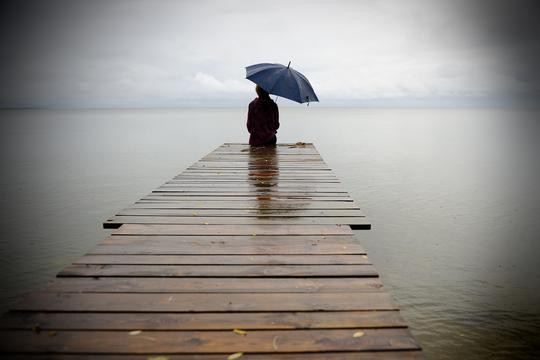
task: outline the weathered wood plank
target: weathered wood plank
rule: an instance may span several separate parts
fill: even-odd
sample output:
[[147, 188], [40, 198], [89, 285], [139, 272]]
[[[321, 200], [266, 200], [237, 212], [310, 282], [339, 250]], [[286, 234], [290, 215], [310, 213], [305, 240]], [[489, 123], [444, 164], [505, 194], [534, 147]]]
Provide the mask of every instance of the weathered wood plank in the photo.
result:
[[406, 323], [396, 310], [387, 311], [349, 311], [285, 312], [256, 312], [202, 313], [77, 313], [63, 312], [59, 313], [51, 312], [40, 313], [32, 312], [11, 312], [4, 315], [0, 322], [0, 328], [7, 329], [31, 329], [37, 324], [43, 330], [129, 330], [137, 329], [144, 330], [222, 330], [243, 329], [247, 330], [258, 329], [306, 329], [329, 328], [387, 328], [406, 327]]
[[341, 209], [321, 210], [289, 209], [221, 209], [217, 210], [209, 209], [203, 209], [196, 211], [189, 209], [154, 209], [128, 208], [120, 211], [117, 215], [128, 216], [175, 216], [179, 217], [183, 216], [192, 217], [279, 217], [365, 217], [365, 214], [360, 210]]
[[277, 164], [259, 165], [242, 163], [224, 162], [206, 162], [202, 163], [196, 163], [187, 168], [190, 170], [198, 170], [202, 169], [217, 170], [277, 170], [290, 170], [291, 172], [305, 170], [317, 170], [329, 172], [332, 170], [325, 165], [321, 165], [306, 163], [295, 163], [291, 162], [284, 164]]
[[337, 209], [350, 210], [360, 210], [359, 205], [353, 201], [317, 201], [294, 199], [296, 200], [279, 200], [268, 197], [263, 197], [259, 200], [255, 201], [248, 200], [240, 201], [218, 201], [214, 200], [194, 201], [156, 202], [147, 201], [143, 202], [138, 202], [130, 206], [130, 208], [159, 209], [169, 209], [173, 208], [180, 209], [214, 209], [253, 209], [257, 210], [261, 209], [268, 210], [333, 210]]
[[178, 183], [182, 184], [187, 183], [236, 183], [255, 182], [259, 181], [266, 182], [275, 182], [291, 184], [305, 183], [312, 184], [339, 184], [340, 182], [337, 178], [333, 177], [320, 178], [304, 176], [305, 177], [295, 177], [279, 176], [275, 177], [261, 176], [235, 176], [227, 175], [223, 176], [197, 175], [180, 175], [165, 183]]
[[347, 192], [334, 183], [321, 183], [323, 182], [315, 183], [302, 182], [294, 183], [285, 183], [279, 182], [254, 180], [252, 181], [247, 180], [243, 182], [230, 183], [226, 182], [188, 182], [190, 183], [182, 182], [168, 182], [160, 186], [159, 189], [165, 188], [178, 189], [193, 189], [214, 187], [218, 189], [232, 188], [243, 189], [253, 189], [258, 190], [266, 188], [279, 189], [288, 189], [301, 190], [320, 191]]
[[240, 160], [230, 161], [199, 161], [194, 163], [191, 167], [207, 167], [216, 166], [220, 167], [239, 166], [261, 166], [261, 167], [278, 165], [281, 167], [286, 169], [291, 168], [303, 168], [301, 169], [309, 168], [313, 168], [317, 170], [324, 169], [329, 169], [327, 164], [322, 161], [316, 162], [305, 162], [302, 160], [298, 160], [290, 162], [284, 163], [277, 163], [274, 157], [268, 157], [267, 161], [244, 161]]
[[[205, 201], [257, 201], [261, 196], [254, 194], [246, 195], [213, 195], [209, 194], [201, 195], [194, 195], [190, 194], [151, 194], [144, 197], [137, 201], [135, 204], [146, 203], [159, 203], [165, 201], [181, 203], [188, 201], [198, 202]], [[329, 196], [307, 196], [301, 195], [293, 196], [271, 195], [273, 196], [261, 197], [266, 201], [299, 201], [315, 203], [333, 201], [341, 201], [354, 202], [350, 197], [340, 196], [333, 197]], [[269, 211], [273, 209], [265, 209]], [[334, 210], [332, 209], [324, 209], [327, 210]]]
[[227, 312], [276, 311], [337, 311], [360, 310], [397, 310], [396, 306], [386, 292], [346, 293], [199, 293], [160, 294], [140, 293], [84, 293], [86, 294], [37, 292], [29, 295], [11, 308], [15, 311], [54, 311], [58, 312], [69, 311], [92, 312]]
[[302, 193], [307, 193], [316, 194], [320, 193], [331, 194], [348, 194], [345, 190], [337, 188], [323, 188], [307, 187], [303, 188], [297, 187], [296, 188], [290, 187], [280, 187], [278, 186], [274, 188], [270, 187], [242, 186], [238, 186], [237, 188], [223, 187], [216, 185], [206, 185], [208, 186], [194, 187], [159, 187], [151, 193], [164, 193], [171, 192], [175, 193], [192, 192], [206, 192], [210, 193], [221, 192], [233, 192], [256, 193], [277, 193], [281, 192]]
[[341, 209], [322, 210], [290, 209], [221, 209], [217, 210], [211, 209], [201, 209], [197, 211], [193, 211], [193, 209], [154, 209], [132, 208], [127, 208], [117, 213], [117, 215], [126, 216], [168, 216], [207, 217], [232, 217], [236, 216], [241, 217], [365, 217], [365, 215], [361, 210]]
[[249, 237], [245, 236], [214, 236], [210, 237], [202, 236], [153, 236], [115, 235], [107, 238], [99, 245], [90, 251], [89, 254], [123, 254], [140, 255], [144, 254], [191, 255], [201, 254], [212, 255], [312, 255], [356, 254], [365, 255], [365, 251], [359, 243], [352, 237], [337, 236], [331, 237], [294, 236], [296, 237], [264, 236]]
[[137, 264], [156, 265], [265, 265], [274, 264], [285, 265], [313, 265], [318, 264], [325, 265], [348, 265], [371, 264], [371, 262], [366, 255], [268, 255], [201, 255], [126, 255], [122, 256], [114, 255], [86, 255], [74, 261], [73, 264], [116, 264], [133, 265]]
[[190, 170], [186, 170], [172, 179], [182, 178], [207, 176], [211, 178], [216, 177], [226, 179], [226, 178], [261, 179], [278, 179], [280, 178], [297, 180], [302, 179], [324, 180], [329, 179], [338, 179], [332, 172], [312, 170], [300, 171], [291, 171], [283, 169], [279, 170], [260, 170], [236, 169], [228, 170], [224, 169], [220, 170], [202, 169], [194, 169]]
[[320, 198], [335, 198], [337, 197], [350, 199], [348, 193], [344, 193], [308, 192], [273, 191], [263, 191], [259, 192], [247, 191], [216, 191], [210, 192], [198, 191], [173, 192], [153, 192], [148, 195], [154, 195], [187, 196], [206, 196], [210, 197], [215, 196], [237, 196], [251, 197], [255, 196], [258, 198], [267, 199], [290, 198], [300, 197], [307, 198], [315, 197]]
[[0, 344], [0, 351], [16, 351], [24, 348], [26, 352], [104, 353], [148, 353], [150, 349], [159, 349], [159, 353], [226, 353], [245, 352], [268, 353], [283, 352], [287, 353], [333, 351], [384, 350], [411, 350], [419, 348], [407, 329], [363, 329], [364, 336], [354, 338], [355, 329], [307, 330], [251, 330], [247, 336], [240, 336], [231, 331], [155, 331], [142, 333], [136, 336], [129, 336], [128, 332], [108, 331], [58, 331], [55, 336], [40, 336], [28, 330], [2, 330], [0, 334], [3, 340]]
[[339, 224], [355, 226], [356, 229], [368, 229], [372, 226], [365, 217], [185, 217], [163, 216], [128, 216], [118, 215], [104, 221], [104, 227], [109, 227], [116, 228], [123, 224], [140, 224], [163, 225], [174, 225], [183, 224], [187, 226], [200, 225], [222, 225], [227, 226], [233, 224], [241, 226], [250, 225], [262, 225], [275, 224], [276, 226], [285, 224], [296, 225]]
[[213, 292], [218, 293], [245, 293], [288, 292], [292, 293], [301, 292], [311, 293], [318, 292], [355, 292], [376, 291], [382, 287], [379, 279], [375, 278], [262, 278], [255, 279], [249, 278], [239, 280], [235, 278], [108, 278], [58, 278], [43, 291], [47, 292], [106, 293], [180, 293], [184, 292], [199, 293]]
[[[362, 351], [346, 352], [342, 351], [336, 352], [304, 353], [246, 353], [242, 356], [241, 360], [303, 360], [307, 359], [312, 360], [394, 360], [420, 360], [424, 359], [423, 353], [418, 350], [401, 350], [399, 351]], [[148, 360], [149, 356], [155, 356], [160, 354], [153, 353], [149, 353], [145, 355], [130, 354], [125, 355], [87, 354], [23, 354], [25, 355], [10, 354], [10, 359], [33, 359], [50, 360], [54, 359], [67, 360], [87, 360], [91, 359], [108, 360]], [[168, 360], [222, 360], [227, 358], [229, 354], [167, 354]]]
[[270, 163], [279, 164], [291, 162], [304, 162], [316, 164], [322, 164], [326, 165], [319, 156], [311, 154], [296, 155], [292, 154], [282, 155], [283, 156], [278, 155], [270, 157], [263, 155], [242, 155], [237, 154], [233, 155], [216, 154], [207, 156], [200, 159], [199, 162], [243, 162], [251, 164], [256, 163], [264, 163], [268, 164]]
[[[198, 203], [206, 201], [256, 201], [262, 197], [255, 194], [241, 196], [237, 195], [214, 195], [208, 194], [202, 195], [180, 194], [168, 193], [170, 194], [153, 194], [143, 197], [135, 204], [152, 202], [173, 201], [180, 203], [188, 201], [193, 201]], [[269, 201], [301, 201], [314, 203], [323, 202], [340, 202], [344, 201], [349, 202], [354, 202], [350, 197], [330, 197], [308, 196], [299, 195], [297, 196], [291, 196], [273, 195], [271, 196], [263, 197], [262, 200]]]
[[218, 225], [169, 225], [165, 226], [152, 224], [145, 225], [131, 224], [126, 224], [114, 232], [115, 235], [203, 235], [240, 236], [244, 235], [253, 236], [267, 235], [272, 236], [318, 235], [354, 235], [349, 226], [336, 225], [311, 225], [307, 226], [297, 225]]
[[249, 277], [364, 277], [377, 277], [378, 273], [372, 265], [256, 265], [199, 265], [195, 266], [189, 265], [118, 265], [114, 264], [106, 265], [74, 264], [66, 267], [57, 274], [58, 277], [234, 277], [238, 278]]

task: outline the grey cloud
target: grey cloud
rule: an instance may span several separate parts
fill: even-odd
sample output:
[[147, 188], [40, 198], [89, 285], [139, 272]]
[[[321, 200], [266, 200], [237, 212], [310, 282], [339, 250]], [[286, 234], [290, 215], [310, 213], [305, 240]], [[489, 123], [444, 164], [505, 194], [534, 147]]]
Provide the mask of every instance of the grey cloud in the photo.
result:
[[493, 97], [539, 96], [538, 63], [539, 28], [533, 14], [538, 7], [534, 1], [441, 1], [431, 0], [401, 1], [297, 1], [293, 2], [231, 1], [30, 1], [3, 2], [0, 37], [4, 46], [0, 59], [0, 75], [4, 85], [0, 90], [0, 106], [170, 106], [186, 104], [241, 104], [252, 97], [252, 84], [244, 78], [244, 65], [265, 61], [285, 63], [289, 60], [310, 78], [323, 103], [360, 102], [376, 99], [433, 99]]

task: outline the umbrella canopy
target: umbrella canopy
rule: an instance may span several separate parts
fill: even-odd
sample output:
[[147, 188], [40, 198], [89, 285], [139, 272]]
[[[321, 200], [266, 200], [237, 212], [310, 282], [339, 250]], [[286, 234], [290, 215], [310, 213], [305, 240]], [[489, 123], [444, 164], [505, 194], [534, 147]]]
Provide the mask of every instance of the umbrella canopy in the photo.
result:
[[308, 80], [304, 75], [290, 67], [290, 61], [288, 67], [281, 64], [263, 63], [257, 64], [246, 67], [246, 78], [257, 84], [270, 94], [276, 95], [282, 97], [301, 103], [308, 102], [319, 101], [311, 85]]

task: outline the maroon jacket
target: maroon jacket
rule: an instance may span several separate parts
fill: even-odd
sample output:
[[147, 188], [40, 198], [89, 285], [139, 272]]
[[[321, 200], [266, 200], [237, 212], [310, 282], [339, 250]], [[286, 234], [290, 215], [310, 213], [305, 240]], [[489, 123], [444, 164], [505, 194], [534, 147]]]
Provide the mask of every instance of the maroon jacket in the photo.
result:
[[266, 99], [256, 98], [249, 104], [248, 110], [247, 123], [247, 128], [250, 134], [249, 143], [251, 145], [262, 145], [271, 141], [274, 137], [279, 127], [279, 114], [277, 104], [270, 98]]

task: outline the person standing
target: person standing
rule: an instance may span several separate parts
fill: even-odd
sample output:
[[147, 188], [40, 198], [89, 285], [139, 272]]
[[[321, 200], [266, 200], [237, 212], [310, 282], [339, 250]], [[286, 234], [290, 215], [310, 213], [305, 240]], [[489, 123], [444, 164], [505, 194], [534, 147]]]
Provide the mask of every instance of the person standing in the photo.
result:
[[251, 101], [248, 107], [247, 124], [247, 129], [250, 134], [249, 141], [249, 145], [256, 146], [275, 145], [277, 142], [276, 132], [279, 127], [279, 113], [277, 104], [271, 99], [268, 93], [258, 85], [255, 88], [258, 97]]

